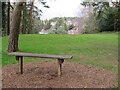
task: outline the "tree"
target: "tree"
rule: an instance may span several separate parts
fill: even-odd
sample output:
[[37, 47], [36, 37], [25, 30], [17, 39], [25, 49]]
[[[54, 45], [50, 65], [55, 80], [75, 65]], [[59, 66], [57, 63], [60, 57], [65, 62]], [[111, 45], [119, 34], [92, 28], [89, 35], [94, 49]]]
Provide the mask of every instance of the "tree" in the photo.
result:
[[35, 18], [32, 20], [34, 21], [33, 25], [34, 27], [33, 28], [34, 32], [32, 33], [37, 33], [37, 34], [43, 29], [44, 25], [42, 20], [37, 20], [39, 19]]
[[44, 25], [44, 29], [47, 30], [51, 28], [51, 22], [50, 21], [46, 21], [46, 24]]
[[55, 26], [55, 29], [58, 29], [63, 23], [63, 19], [61, 18], [57, 18], [57, 22]]
[[12, 19], [11, 23], [10, 27], [11, 25], [10, 29], [10, 33], [8, 43], [8, 47], [7, 51], [10, 52], [14, 52], [19, 50], [18, 47], [18, 43], [19, 31], [20, 27], [21, 15], [21, 11], [23, 6], [23, 2], [17, 2], [17, 3], [14, 10]]
[[[2, 36], [2, 18], [0, 18], [0, 36]], [[0, 0], [0, 17], [2, 17], [2, 2]]]
[[[22, 0], [20, 0], [16, 3], [15, 8], [13, 12], [13, 13], [12, 17], [13, 15], [12, 20], [10, 26], [11, 26], [10, 29], [10, 33], [8, 43], [8, 50], [7, 48], [8, 54], [10, 52], [14, 52], [19, 50], [18, 45], [18, 39], [20, 30], [21, 18], [21, 13], [23, 6], [24, 1], [23, 3]], [[30, 20], [31, 20], [29, 24], [31, 27], [30, 23], [31, 24], [32, 19], [32, 15], [31, 12], [32, 14], [33, 3], [31, 8], [30, 12], [31, 10], [30, 15]], [[46, 6], [44, 6], [48, 8], [50, 7]], [[41, 2], [45, 0], [43, 0], [40, 2], [43, 3]], [[29, 28], [30, 30], [30, 27]]]
[[117, 9], [117, 14], [115, 16], [115, 26], [117, 31], [120, 31], [120, 1], [118, 0], [115, 1], [117, 2], [112, 2], [112, 3]]
[[34, 21], [35, 20], [39, 18], [37, 17], [40, 17], [42, 11], [37, 8], [39, 7], [34, 6], [34, 2], [29, 2], [31, 3], [25, 2], [23, 3], [22, 16], [22, 20], [21, 25], [22, 23], [21, 28], [21, 33], [24, 34], [28, 34], [26, 33], [30, 34], [28, 33], [34, 33], [33, 29], [34, 30], [33, 28], [34, 26], [33, 27]]
[[92, 5], [93, 9], [93, 12], [96, 18], [97, 19], [101, 18], [105, 15], [104, 11], [108, 9], [110, 7], [109, 2], [84, 2], [80, 4], [86, 7], [91, 7]]
[[10, 2], [8, 0], [7, 11], [7, 35], [9, 35], [10, 31]]
[[106, 14], [105, 18], [101, 18], [98, 20], [100, 20], [98, 24], [98, 26], [101, 32], [104, 31], [116, 31], [116, 21], [115, 20], [117, 12], [117, 9], [113, 7], [111, 7], [105, 12]]
[[68, 27], [68, 30], [71, 30], [76, 27], [72, 24]]
[[[36, 0], [32, 0], [32, 1], [29, 5], [30, 7], [28, 20], [28, 24], [27, 27], [28, 25], [27, 32], [28, 34], [33, 33], [34, 33], [33, 26], [34, 28], [33, 23], [34, 22], [33, 19], [34, 18], [38, 17], [36, 18], [40, 19], [40, 17], [42, 14], [43, 13], [41, 9], [40, 11], [35, 5], [34, 7], [34, 1]], [[43, 0], [38, 0], [38, 3], [39, 1], [41, 5], [42, 3], [43, 7], [47, 8], [51, 8], [45, 4], [48, 3]], [[36, 14], [36, 15], [35, 16], [35, 14]]]
[[30, 10], [29, 14], [29, 18], [28, 21], [29, 19], [28, 26], [28, 34], [30, 34], [32, 26], [32, 13], [34, 4], [34, 0], [32, 0]]
[[26, 2], [23, 3], [22, 16], [22, 29], [21, 27], [22, 31], [22, 34], [26, 34], [27, 33], [27, 29], [26, 31], [27, 27], [27, 18], [25, 18], [29, 15], [27, 15], [27, 11]]
[[66, 23], [64, 23], [64, 30], [67, 31], [68, 31], [68, 28]]
[[119, 18], [117, 8], [113, 6], [112, 5], [111, 7], [109, 2], [83, 2], [82, 5], [86, 7], [90, 6], [91, 4], [93, 7], [93, 13], [95, 18], [95, 22], [98, 23], [93, 26], [98, 25], [95, 27], [98, 27], [99, 31], [115, 31], [116, 29], [116, 25], [117, 27], [120, 26], [120, 24], [118, 25], [116, 24], [118, 20], [115, 19], [118, 18]]
[[6, 14], [5, 10], [7, 5], [6, 4], [5, 2], [2, 2], [2, 34], [3, 36], [6, 35]]
[[97, 23], [93, 13], [89, 13], [89, 17], [85, 20], [85, 24], [83, 29], [81, 33], [85, 34], [98, 32], [97, 29], [97, 24], [96, 26]]
[[67, 34], [67, 30], [66, 32], [63, 28], [58, 28], [57, 30], [53, 30], [48, 33], [50, 34]]

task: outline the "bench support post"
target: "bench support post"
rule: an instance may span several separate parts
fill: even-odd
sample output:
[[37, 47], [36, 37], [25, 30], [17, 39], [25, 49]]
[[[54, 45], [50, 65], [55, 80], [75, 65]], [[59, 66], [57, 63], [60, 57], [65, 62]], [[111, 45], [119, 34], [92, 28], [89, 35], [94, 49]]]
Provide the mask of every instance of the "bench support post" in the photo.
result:
[[20, 62], [20, 73], [23, 74], [23, 57], [22, 56], [18, 58], [21, 60], [19, 60]]
[[23, 56], [16, 56], [16, 60], [20, 61], [19, 62], [20, 67], [19, 70], [20, 74], [23, 74]]
[[58, 59], [58, 76], [60, 77], [62, 74], [62, 64], [64, 61], [64, 59]]

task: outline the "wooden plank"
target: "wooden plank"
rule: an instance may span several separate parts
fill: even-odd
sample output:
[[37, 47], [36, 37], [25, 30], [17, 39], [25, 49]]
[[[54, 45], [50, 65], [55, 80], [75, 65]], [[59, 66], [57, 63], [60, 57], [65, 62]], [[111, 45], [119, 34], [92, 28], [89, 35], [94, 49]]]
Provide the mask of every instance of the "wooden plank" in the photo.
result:
[[72, 59], [73, 56], [69, 56], [57, 55], [51, 55], [43, 54], [39, 54], [27, 53], [13, 52], [12, 53], [8, 53], [8, 55], [15, 56], [19, 56], [30, 57], [34, 57], [43, 58], [47, 58], [60, 59]]

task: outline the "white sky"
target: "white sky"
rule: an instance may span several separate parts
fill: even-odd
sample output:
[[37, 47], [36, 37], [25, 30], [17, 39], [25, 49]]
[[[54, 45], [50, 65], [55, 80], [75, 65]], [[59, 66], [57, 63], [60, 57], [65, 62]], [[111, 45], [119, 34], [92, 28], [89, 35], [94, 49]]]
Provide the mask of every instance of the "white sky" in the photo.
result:
[[[44, 0], [47, 1], [47, 5], [51, 7], [49, 8], [43, 8], [43, 6], [37, 1], [39, 0], [35, 0], [35, 5], [40, 9], [42, 9], [43, 13], [41, 19], [45, 20], [46, 19], [50, 19], [54, 17], [76, 17], [78, 13], [79, 11], [80, 13], [80, 10], [83, 6], [79, 4], [83, 1], [81, 0]], [[17, 0], [10, 0], [13, 1], [19, 1]], [[113, 0], [111, 1], [115, 1], [117, 0]]]
[[41, 19], [45, 19], [43, 20], [48, 19], [55, 17], [76, 17], [77, 15], [77, 13], [81, 6], [80, 7], [81, 0], [45, 0], [47, 1], [47, 5], [51, 7], [49, 8], [45, 8], [41, 7], [41, 4], [36, 1], [38, 0], [36, 0], [35, 5], [36, 5], [40, 8], [42, 8], [43, 14], [41, 18]]

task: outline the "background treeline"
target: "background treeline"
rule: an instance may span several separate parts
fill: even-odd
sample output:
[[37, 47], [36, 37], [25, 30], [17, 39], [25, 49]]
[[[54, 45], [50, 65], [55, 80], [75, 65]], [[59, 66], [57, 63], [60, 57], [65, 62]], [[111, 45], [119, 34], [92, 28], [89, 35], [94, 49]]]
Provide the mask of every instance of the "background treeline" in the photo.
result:
[[97, 32], [110, 31], [120, 31], [120, 2], [84, 2], [80, 4], [84, 6], [87, 8], [91, 8], [90, 10], [88, 19], [86, 20], [86, 24], [84, 28], [83, 33], [93, 33]]
[[[25, 1], [27, 2], [22, 2], [21, 17], [20, 24], [20, 28], [19, 33], [22, 34], [26, 34], [37, 33], [39, 31], [39, 27], [42, 27], [40, 26], [42, 23], [42, 21], [40, 21], [40, 18], [42, 14], [43, 13], [41, 9], [37, 9], [39, 8], [36, 6], [35, 7], [34, 0], [31, 1], [31, 2], [28, 0]], [[9, 35], [10, 33], [10, 27], [12, 27], [11, 24], [13, 16], [14, 10], [15, 12], [16, 4], [18, 2], [1, 2], [2, 4], [2, 31], [1, 29], [2, 36]], [[46, 8], [49, 8], [49, 6], [47, 6], [45, 1], [41, 0], [38, 0], [40, 4], [41, 5]]]
[[[70, 28], [71, 29], [75, 27], [73, 25], [69, 25], [69, 26], [64, 22], [66, 21], [75, 19], [77, 17], [64, 17], [62, 18], [56, 17], [49, 20], [41, 20], [41, 16], [43, 12], [42, 11], [40, 8], [39, 10], [37, 6], [35, 6], [34, 1], [34, 0], [33, 1], [33, 2], [23, 2], [23, 4], [21, 12], [21, 16], [20, 27], [19, 34], [34, 34], [38, 33], [42, 30], [44, 29], [45, 30], [49, 30], [49, 34], [67, 34], [67, 32]], [[6, 2], [2, 2], [2, 32], [1, 30], [2, 36], [5, 36], [10, 34], [10, 26], [13, 27], [9, 24], [11, 24], [13, 16], [13, 13], [15, 9], [16, 3], [14, 2], [15, 3]], [[51, 7], [47, 6], [45, 1], [40, 1], [40, 3], [44, 6], [42, 7], [49, 8]], [[55, 23], [55, 27], [54, 24], [52, 27], [51, 23], [53, 22]]]
[[[86, 18], [84, 19], [78, 20], [77, 22], [80, 23], [84, 20], [84, 28], [81, 28], [83, 29], [79, 31], [84, 34], [85, 33], [94, 33], [108, 31], [119, 31], [120, 29], [120, 2], [84, 2], [84, 1], [80, 4], [82, 5], [89, 10], [87, 15], [88, 16], [84, 15], [78, 18]], [[73, 19], [76, 19], [76, 17], [72, 18], [70, 17], [66, 17], [58, 18], [60, 17], [53, 18], [49, 20], [41, 20], [42, 10], [35, 6], [34, 1], [30, 2], [27, 0], [22, 5], [21, 15], [20, 28], [19, 33], [22, 34], [33, 34], [38, 33], [42, 30], [48, 30], [49, 32], [49, 34], [67, 34], [68, 30], [75, 28], [73, 29], [78, 28], [71, 24], [72, 25], [68, 25], [64, 22], [71, 21], [71, 23]], [[6, 2], [2, 2], [2, 31], [0, 31], [1, 34], [2, 32], [2, 36], [9, 35], [10, 31], [10, 27], [13, 27], [9, 24], [11, 24], [13, 13], [15, 9], [16, 3], [14, 2], [15, 3]], [[45, 4], [48, 3], [42, 0], [38, 0], [43, 7], [47, 8], [51, 8]], [[55, 26], [51, 24], [54, 22], [55, 24]], [[83, 12], [84, 13], [86, 13], [84, 9]], [[82, 25], [79, 27], [83, 27]]]
[[[75, 28], [75, 25], [71, 24], [73, 23], [69, 24], [68, 21], [71, 21], [77, 17], [60, 17], [62, 18], [58, 17], [56, 17], [49, 20], [49, 22], [53, 25], [51, 26], [49, 34], [66, 34], [69, 32], [67, 31]], [[52, 24], [52, 23], [53, 23], [54, 24]]]

